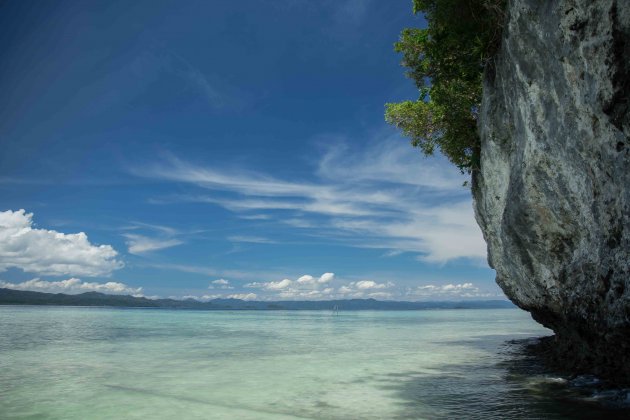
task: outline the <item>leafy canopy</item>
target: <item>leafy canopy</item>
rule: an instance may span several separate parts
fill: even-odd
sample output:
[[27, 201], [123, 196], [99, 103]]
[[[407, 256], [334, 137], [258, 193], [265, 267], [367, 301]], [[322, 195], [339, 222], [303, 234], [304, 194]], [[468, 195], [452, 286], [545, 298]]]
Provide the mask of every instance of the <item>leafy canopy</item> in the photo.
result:
[[403, 134], [411, 138], [412, 145], [418, 147], [427, 155], [432, 155], [438, 147], [446, 157], [464, 173], [478, 168], [480, 142], [477, 130], [477, 120], [481, 101], [483, 72], [498, 45], [506, 0], [414, 0], [413, 13], [423, 12], [429, 25], [426, 29], [407, 28], [402, 31], [399, 42], [395, 43], [395, 51], [403, 54], [402, 65], [408, 68], [407, 76], [414, 80], [420, 92], [418, 100], [386, 104], [386, 121], [402, 130]]

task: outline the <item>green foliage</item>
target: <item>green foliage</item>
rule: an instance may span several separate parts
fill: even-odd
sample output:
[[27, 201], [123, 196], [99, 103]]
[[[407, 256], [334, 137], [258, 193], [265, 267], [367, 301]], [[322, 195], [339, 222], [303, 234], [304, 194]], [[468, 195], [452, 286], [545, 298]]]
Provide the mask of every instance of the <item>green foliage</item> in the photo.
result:
[[414, 0], [414, 13], [423, 12], [429, 25], [426, 29], [407, 28], [402, 31], [400, 39], [395, 45], [395, 51], [403, 54], [402, 65], [408, 68], [407, 76], [414, 80], [420, 92], [418, 100], [387, 104], [385, 117], [388, 122], [401, 129], [404, 134], [411, 138], [413, 146], [419, 147], [426, 155], [432, 155], [437, 147], [463, 172], [470, 172], [478, 168], [480, 143], [477, 128], [478, 113], [481, 101], [483, 72], [495, 52], [499, 42], [506, 0]]

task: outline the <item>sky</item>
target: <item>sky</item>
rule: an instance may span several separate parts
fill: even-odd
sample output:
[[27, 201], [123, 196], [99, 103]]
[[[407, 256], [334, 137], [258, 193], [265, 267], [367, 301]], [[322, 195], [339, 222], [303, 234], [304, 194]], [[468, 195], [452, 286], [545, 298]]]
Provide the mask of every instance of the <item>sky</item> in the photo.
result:
[[128, 1], [76, 1], [30, 2], [11, 0], [0, 4], [0, 287], [50, 292], [79, 293], [88, 291], [205, 300], [221, 297], [262, 300], [298, 300], [364, 298], [417, 301], [424, 300], [504, 299], [486, 262], [486, 246], [474, 218], [470, 189], [462, 185], [467, 178], [441, 156], [426, 158], [384, 120], [384, 104], [419, 97], [413, 82], [406, 78], [393, 46], [402, 28], [425, 26], [422, 16], [413, 16], [410, 0]]

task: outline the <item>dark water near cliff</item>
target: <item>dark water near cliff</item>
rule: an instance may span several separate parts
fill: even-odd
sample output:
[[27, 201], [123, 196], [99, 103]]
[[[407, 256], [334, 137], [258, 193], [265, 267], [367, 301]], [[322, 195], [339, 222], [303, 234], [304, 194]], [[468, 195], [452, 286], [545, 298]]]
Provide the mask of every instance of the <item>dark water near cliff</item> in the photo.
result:
[[78, 308], [0, 307], [0, 418], [75, 419], [147, 418], [156, 419], [219, 419], [304, 418], [341, 419], [466, 418], [493, 419], [630, 418], [630, 411], [612, 408], [627, 403], [626, 391], [605, 391], [589, 377], [570, 380], [548, 372], [524, 350], [530, 338], [550, 333], [517, 309], [489, 310], [448, 310], [401, 312], [341, 312], [336, 317], [328, 312], [212, 312]]

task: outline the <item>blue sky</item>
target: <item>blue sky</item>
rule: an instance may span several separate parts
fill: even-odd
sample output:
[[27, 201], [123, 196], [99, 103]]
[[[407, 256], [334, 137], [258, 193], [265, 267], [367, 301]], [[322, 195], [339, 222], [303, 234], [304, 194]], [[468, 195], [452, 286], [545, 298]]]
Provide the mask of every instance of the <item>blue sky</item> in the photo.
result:
[[403, 300], [426, 300], [503, 298], [485, 261], [485, 245], [474, 221], [469, 190], [461, 185], [467, 179], [441, 157], [425, 158], [383, 120], [384, 103], [417, 98], [413, 83], [406, 78], [392, 47], [403, 27], [424, 25], [422, 17], [412, 15], [410, 1], [343, 0], [211, 1], [111, 1], [3, 2], [0, 6], [0, 47], [3, 58], [0, 68], [0, 190], [0, 286], [22, 289], [74, 293], [92, 290], [150, 296], [207, 299], [230, 296], [252, 299], [317, 299], [363, 297]]

